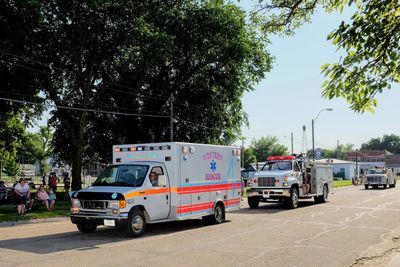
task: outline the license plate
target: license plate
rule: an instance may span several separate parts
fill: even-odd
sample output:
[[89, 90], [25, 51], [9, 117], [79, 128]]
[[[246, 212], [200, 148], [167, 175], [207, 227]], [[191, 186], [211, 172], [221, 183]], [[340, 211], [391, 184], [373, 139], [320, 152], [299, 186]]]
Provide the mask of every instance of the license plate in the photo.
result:
[[265, 198], [269, 198], [269, 192], [268, 191], [264, 191], [263, 194], [264, 199]]
[[115, 221], [113, 220], [109, 220], [105, 219], [104, 221], [104, 225], [106, 226], [110, 226], [115, 227]]

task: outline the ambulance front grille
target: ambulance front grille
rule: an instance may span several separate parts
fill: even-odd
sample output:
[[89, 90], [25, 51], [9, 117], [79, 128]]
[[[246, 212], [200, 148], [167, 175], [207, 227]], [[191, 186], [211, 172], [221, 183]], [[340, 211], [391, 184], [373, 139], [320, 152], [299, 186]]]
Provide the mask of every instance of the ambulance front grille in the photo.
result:
[[261, 187], [274, 187], [275, 185], [275, 177], [261, 177], [259, 178], [258, 179], [258, 186]]
[[94, 210], [104, 210], [108, 208], [108, 201], [94, 200], [81, 200], [81, 205], [83, 209]]

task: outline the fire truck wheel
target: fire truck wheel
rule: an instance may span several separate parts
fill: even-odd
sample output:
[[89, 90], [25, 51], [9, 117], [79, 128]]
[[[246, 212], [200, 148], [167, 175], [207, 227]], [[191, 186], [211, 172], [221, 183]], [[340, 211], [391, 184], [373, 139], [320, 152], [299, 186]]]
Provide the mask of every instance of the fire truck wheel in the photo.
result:
[[288, 204], [289, 208], [294, 209], [298, 207], [298, 189], [297, 189], [293, 187], [292, 189], [291, 187], [290, 197], [288, 201]]
[[368, 190], [369, 186], [370, 185], [365, 184], [365, 189]]
[[257, 209], [259, 205], [259, 198], [255, 197], [248, 197], [248, 204], [251, 209]]
[[92, 233], [97, 229], [97, 225], [93, 223], [78, 223], [77, 226], [78, 230], [82, 233]]
[[316, 203], [326, 203], [324, 202], [328, 201], [328, 195], [329, 197], [328, 193], [329, 195], [328, 186], [326, 185], [324, 185], [324, 190], [323, 188], [322, 194], [323, 195], [314, 197], [315, 204]]
[[383, 189], [387, 189], [387, 184], [384, 184], [383, 187]]
[[138, 209], [133, 209], [129, 214], [127, 222], [125, 231], [128, 236], [134, 237], [138, 237], [142, 235], [145, 232], [146, 228], [146, 220], [144, 215], [142, 211]]

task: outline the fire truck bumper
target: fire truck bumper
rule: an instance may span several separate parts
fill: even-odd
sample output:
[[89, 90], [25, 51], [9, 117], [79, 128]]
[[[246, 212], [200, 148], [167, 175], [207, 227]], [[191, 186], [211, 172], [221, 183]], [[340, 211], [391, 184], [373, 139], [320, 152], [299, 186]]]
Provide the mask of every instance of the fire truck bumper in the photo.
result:
[[247, 196], [250, 197], [258, 197], [268, 199], [278, 199], [283, 198], [290, 197], [290, 189], [288, 188], [262, 188], [250, 188], [247, 192]]

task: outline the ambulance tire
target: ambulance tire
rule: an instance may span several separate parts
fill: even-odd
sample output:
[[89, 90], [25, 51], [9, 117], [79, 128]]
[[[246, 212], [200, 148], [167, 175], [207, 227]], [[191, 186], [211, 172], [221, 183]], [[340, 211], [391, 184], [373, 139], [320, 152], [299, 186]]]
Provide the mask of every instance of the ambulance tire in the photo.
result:
[[92, 233], [97, 229], [97, 225], [93, 223], [78, 223], [77, 226], [78, 230], [82, 233]]
[[258, 199], [260, 198], [254, 197], [248, 197], [248, 204], [251, 209], [257, 209], [259, 205], [260, 200]]
[[219, 224], [225, 221], [225, 210], [222, 204], [220, 203], [219, 203], [215, 206], [213, 214], [208, 216], [203, 217], [203, 218], [207, 223], [212, 224]]
[[294, 209], [298, 207], [298, 189], [294, 187], [292, 187], [290, 191], [290, 197], [287, 202], [288, 207], [292, 209]]
[[142, 235], [145, 232], [146, 228], [146, 221], [145, 217], [143, 213], [140, 209], [135, 209], [131, 210], [128, 216], [127, 223], [125, 227], [125, 232], [128, 236], [133, 237], [138, 237]]

